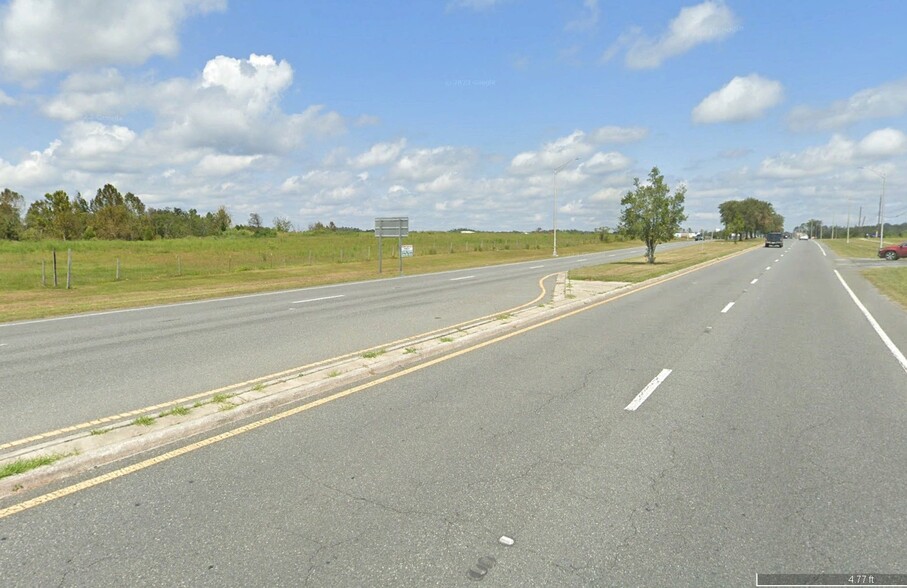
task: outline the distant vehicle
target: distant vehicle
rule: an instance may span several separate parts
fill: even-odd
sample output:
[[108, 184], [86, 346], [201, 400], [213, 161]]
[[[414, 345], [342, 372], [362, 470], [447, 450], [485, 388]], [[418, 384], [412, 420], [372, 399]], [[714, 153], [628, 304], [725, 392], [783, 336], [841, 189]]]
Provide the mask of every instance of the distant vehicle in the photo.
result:
[[907, 257], [907, 241], [899, 245], [892, 245], [880, 249], [878, 253], [878, 257], [893, 261], [898, 259], [901, 257]]
[[783, 247], [783, 237], [782, 233], [778, 232], [772, 232], [765, 235], [765, 247]]
[[702, 241], [704, 238], [702, 234], [701, 233], [694, 235], [694, 240], [697, 241]]
[[809, 236], [806, 234], [800, 234], [799, 239], [800, 240], [809, 240]]

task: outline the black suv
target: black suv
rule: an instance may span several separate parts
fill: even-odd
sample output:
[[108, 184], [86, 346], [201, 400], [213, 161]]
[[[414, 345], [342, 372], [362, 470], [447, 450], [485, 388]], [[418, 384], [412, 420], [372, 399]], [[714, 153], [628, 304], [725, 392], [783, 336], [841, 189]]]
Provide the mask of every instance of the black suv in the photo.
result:
[[765, 247], [783, 247], [783, 234], [779, 232], [773, 232], [765, 235]]

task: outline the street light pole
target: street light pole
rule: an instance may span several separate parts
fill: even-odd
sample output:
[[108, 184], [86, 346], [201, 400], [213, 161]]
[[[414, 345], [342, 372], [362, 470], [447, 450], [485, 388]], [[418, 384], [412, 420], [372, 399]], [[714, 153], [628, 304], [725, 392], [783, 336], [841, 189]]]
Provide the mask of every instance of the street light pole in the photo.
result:
[[558, 257], [557, 248], [557, 174], [561, 171], [568, 165], [581, 158], [577, 157], [566, 162], [554, 170], [554, 197], [553, 220], [553, 257]]
[[885, 191], [886, 181], [886, 174], [879, 172], [872, 168], [864, 166], [862, 169], [866, 169], [881, 178], [882, 182], [882, 186], [879, 204], [878, 220], [879, 226], [879, 247], [881, 250], [884, 246], [884, 220], [883, 211]]

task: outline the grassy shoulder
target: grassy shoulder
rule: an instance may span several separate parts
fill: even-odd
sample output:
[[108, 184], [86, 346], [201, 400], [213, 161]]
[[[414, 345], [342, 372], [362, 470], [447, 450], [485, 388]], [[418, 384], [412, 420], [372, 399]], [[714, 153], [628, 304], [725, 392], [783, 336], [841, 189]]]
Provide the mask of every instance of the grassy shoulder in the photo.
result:
[[865, 270], [861, 273], [865, 277], [884, 294], [888, 296], [897, 302], [905, 309], [907, 309], [907, 262], [899, 262], [902, 264], [898, 267], [890, 267], [874, 268]]
[[[868, 280], [881, 292], [900, 304], [903, 308], [907, 309], [907, 260], [900, 260], [892, 262], [887, 262], [885, 266], [867, 269], [860, 272]], [[842, 257], [860, 259], [878, 259], [879, 243], [877, 239], [852, 238], [848, 244], [845, 239], [823, 240], [822, 243], [827, 245], [838, 255]], [[904, 242], [900, 237], [893, 240], [885, 240], [886, 245]]]
[[[878, 259], [879, 240], [875, 239], [860, 237], [851, 237], [849, 244], [846, 239], [823, 239], [819, 242], [826, 245], [834, 251], [839, 256], [848, 258], [871, 259]], [[885, 239], [885, 245], [891, 245], [903, 242], [903, 239]]]
[[[377, 239], [370, 233], [319, 235], [293, 234], [264, 238], [226, 239], [185, 239], [144, 242], [0, 242], [0, 323], [88, 312], [180, 302], [373, 279], [397, 275], [400, 261], [394, 255], [396, 240], [384, 239], [383, 274], [377, 274]], [[413, 233], [403, 242], [414, 246], [415, 256], [403, 260], [404, 273], [410, 275], [547, 258], [551, 255], [551, 234], [540, 233]], [[593, 233], [568, 233], [558, 234], [558, 246], [563, 256], [638, 246], [638, 242], [603, 242]], [[65, 289], [68, 249], [73, 257], [72, 289]], [[53, 254], [56, 250], [58, 287], [53, 287]]]
[[754, 241], [738, 243], [726, 241], [705, 241], [696, 245], [659, 253], [656, 248], [656, 260], [654, 264], [647, 263], [645, 257], [583, 268], [570, 271], [569, 278], [576, 280], [608, 281], [637, 283], [748, 249], [761, 243]]

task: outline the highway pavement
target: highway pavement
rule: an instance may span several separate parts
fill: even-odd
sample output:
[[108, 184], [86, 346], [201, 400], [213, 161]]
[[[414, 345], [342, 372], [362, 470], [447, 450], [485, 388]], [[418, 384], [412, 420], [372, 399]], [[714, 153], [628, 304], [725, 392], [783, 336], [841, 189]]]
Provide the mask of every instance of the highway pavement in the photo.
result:
[[[539, 292], [538, 279], [557, 271], [644, 255], [642, 247], [425, 275], [411, 276], [181, 304], [15, 323], [0, 325], [0, 443], [196, 394], [361, 350], [489, 314], [501, 312], [535, 299]], [[660, 251], [690, 243], [662, 244]]]
[[[907, 573], [907, 452], [903, 432], [907, 417], [907, 369], [897, 355], [907, 339], [907, 317], [817, 243], [794, 241], [779, 250], [757, 250], [466, 353], [311, 409], [272, 415], [269, 423], [234, 431], [202, 446], [185, 445], [180, 456], [163, 454], [133, 473], [106, 471], [104, 480], [83, 479], [84, 490], [0, 502], [0, 575], [5, 586], [159, 585], [164, 586], [527, 586], [756, 586], [756, 573]], [[847, 284], [878, 323], [875, 329], [843, 284]], [[33, 500], [32, 507], [17, 513], [5, 509], [19, 500]]]

